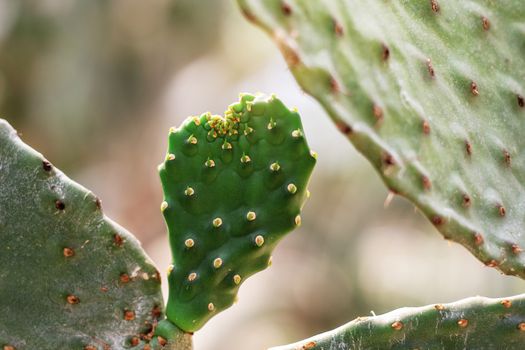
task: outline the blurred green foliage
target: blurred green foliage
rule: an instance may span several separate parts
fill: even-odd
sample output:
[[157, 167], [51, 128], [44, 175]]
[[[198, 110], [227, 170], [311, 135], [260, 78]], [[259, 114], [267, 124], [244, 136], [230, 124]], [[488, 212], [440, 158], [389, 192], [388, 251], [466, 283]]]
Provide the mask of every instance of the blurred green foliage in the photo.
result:
[[156, 98], [177, 69], [210, 49], [217, 40], [220, 32], [215, 30], [220, 24], [224, 1], [206, 0], [155, 0], [144, 2], [139, 1], [31, 0], [15, 1], [0, 1], [4, 24], [0, 29], [0, 113], [17, 127], [30, 131], [29, 140], [52, 139], [52, 143], [44, 144], [42, 151], [51, 157], [63, 160], [63, 167], [70, 168], [89, 154], [97, 154], [98, 146], [118, 130], [122, 131], [139, 119], [147, 119]]

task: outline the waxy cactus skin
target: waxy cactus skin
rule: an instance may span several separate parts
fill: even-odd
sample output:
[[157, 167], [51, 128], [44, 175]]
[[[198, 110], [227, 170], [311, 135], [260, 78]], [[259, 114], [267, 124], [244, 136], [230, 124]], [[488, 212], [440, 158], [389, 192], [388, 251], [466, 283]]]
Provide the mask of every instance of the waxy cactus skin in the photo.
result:
[[91, 192], [69, 179], [41, 155], [22, 142], [15, 131], [7, 122], [0, 120], [0, 346], [3, 350], [45, 349], [105, 350], [110, 349], [191, 349], [177, 345], [192, 342], [181, 330], [169, 329], [161, 340], [153, 335], [157, 322], [163, 318], [163, 301], [160, 289], [160, 275], [134, 236], [105, 216], [102, 211], [101, 201]]
[[381, 315], [360, 317], [336, 329], [290, 345], [274, 348], [270, 350], [289, 350], [306, 349], [313, 350], [336, 349], [390, 349], [394, 350], [415, 349], [435, 350], [442, 349], [504, 349], [515, 350], [522, 349], [525, 342], [525, 294], [516, 297], [494, 299], [482, 297], [474, 297], [447, 304], [434, 304], [422, 307], [403, 308]]
[[215, 116], [208, 113], [186, 119], [181, 126], [170, 131], [167, 155], [159, 170], [165, 198], [161, 206], [169, 232], [173, 261], [168, 278], [170, 287], [167, 314], [168, 319], [185, 331], [192, 332], [201, 328], [208, 319], [234, 303], [239, 286], [250, 276], [271, 264], [271, 252], [282, 237], [301, 223], [300, 211], [308, 196], [307, 185], [317, 157], [307, 146], [298, 112], [288, 109], [278, 98], [242, 94], [239, 102], [229, 106], [224, 116]]
[[[276, 43], [300, 86], [319, 101], [339, 129], [372, 164], [392, 193], [406, 197], [415, 204], [445, 238], [462, 244], [487, 267], [496, 268], [503, 273], [525, 278], [525, 205], [525, 75], [525, 7], [521, 0], [498, 1], [482, 0], [361, 1], [357, 0], [237, 0], [246, 18], [266, 31]], [[449, 306], [454, 312], [429, 308], [396, 311], [387, 315], [356, 320], [334, 331], [281, 349], [443, 349], [522, 349], [525, 343], [523, 297], [513, 297], [512, 307], [501, 300], [471, 299]]]
[[487, 266], [496, 268], [505, 274], [525, 277], [525, 224], [525, 151], [525, 80], [524, 76], [525, 58], [525, 7], [521, 0], [499, 1], [497, 5], [491, 0], [359, 1], [355, 0], [238, 0], [246, 17], [267, 32], [280, 48], [293, 74], [303, 89], [318, 100], [338, 127], [377, 170], [390, 190], [411, 200], [447, 239], [460, 243]]

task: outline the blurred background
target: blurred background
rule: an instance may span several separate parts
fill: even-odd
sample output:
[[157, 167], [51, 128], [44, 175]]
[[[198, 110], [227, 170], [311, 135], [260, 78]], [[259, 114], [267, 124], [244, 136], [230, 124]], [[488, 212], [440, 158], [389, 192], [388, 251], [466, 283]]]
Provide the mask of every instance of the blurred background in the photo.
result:
[[244, 283], [236, 305], [213, 319], [195, 335], [195, 350], [230, 350], [259, 349], [295, 341], [335, 327], [360, 315], [379, 314], [401, 306], [448, 302], [472, 295], [503, 296], [523, 292], [524, 283], [485, 267], [460, 246], [445, 241], [410, 203], [396, 196], [389, 206], [384, 205], [388, 193], [373, 169], [338, 132], [314, 100], [299, 89], [271, 40], [241, 16], [233, 0], [0, 0], [0, 115], [14, 125], [25, 140], [71, 177], [92, 190], [102, 199], [105, 212], [136, 235], [161, 271], [166, 271], [170, 260], [164, 223], [159, 211], [162, 195], [156, 168], [166, 152], [168, 127], [179, 124], [186, 116], [207, 111], [220, 114], [242, 91], [276, 93], [287, 105], [299, 107], [310, 146], [319, 153], [319, 160], [310, 185], [312, 196], [305, 208], [302, 226], [285, 239], [275, 252], [272, 267]]

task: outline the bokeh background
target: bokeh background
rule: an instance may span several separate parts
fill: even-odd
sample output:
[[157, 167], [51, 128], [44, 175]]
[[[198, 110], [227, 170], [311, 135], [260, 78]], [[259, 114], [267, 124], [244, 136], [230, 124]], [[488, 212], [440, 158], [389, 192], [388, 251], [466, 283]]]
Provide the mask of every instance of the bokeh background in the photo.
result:
[[335, 327], [360, 315], [377, 314], [402, 306], [446, 302], [473, 295], [502, 296], [524, 292], [524, 283], [485, 267], [460, 246], [445, 241], [410, 203], [397, 197], [385, 207], [388, 192], [373, 169], [338, 132], [314, 100], [299, 89], [279, 53], [268, 37], [246, 21], [232, 0], [0, 0], [0, 115], [14, 125], [25, 140], [73, 178], [95, 192], [102, 199], [105, 212], [136, 235], [161, 271], [166, 271], [170, 260], [164, 223], [159, 211], [162, 195], [156, 168], [165, 153], [168, 129], [189, 115], [204, 112], [221, 113], [242, 91], [276, 93], [287, 105], [299, 107], [310, 146], [319, 153], [319, 161], [311, 182], [312, 197], [305, 207], [302, 226], [285, 239], [275, 252], [272, 267], [244, 283], [236, 305], [216, 317], [195, 335], [196, 350], [230, 350], [261, 349], [298, 340]]

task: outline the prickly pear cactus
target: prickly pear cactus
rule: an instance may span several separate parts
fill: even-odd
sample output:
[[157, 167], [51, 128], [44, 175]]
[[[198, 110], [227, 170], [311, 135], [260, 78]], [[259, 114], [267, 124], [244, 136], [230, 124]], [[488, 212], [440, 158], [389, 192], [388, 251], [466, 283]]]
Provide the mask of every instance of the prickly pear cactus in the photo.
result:
[[348, 323], [336, 329], [297, 343], [271, 349], [275, 350], [285, 350], [360, 349], [494, 349], [522, 349], [525, 342], [525, 294], [509, 298], [493, 299], [481, 297], [475, 297], [448, 304], [438, 304], [422, 307], [402, 308], [383, 315], [362, 317]]
[[446, 238], [461, 243], [486, 265], [497, 268], [505, 274], [525, 276], [525, 205], [525, 152], [525, 69], [525, 7], [521, 0], [500, 1], [484, 0], [359, 1], [351, 0], [238, 0], [246, 17], [266, 30], [277, 43], [299, 84], [320, 102], [341, 131], [370, 160], [392, 192], [404, 196], [416, 204]]
[[163, 316], [163, 302], [160, 290], [160, 275], [132, 235], [103, 215], [100, 200], [92, 193], [69, 179], [42, 156], [21, 141], [12, 127], [0, 119], [0, 345], [4, 350], [47, 349], [96, 350], [119, 349], [190, 349], [190, 337], [179, 330], [164, 331], [164, 337], [154, 336], [155, 328]]
[[307, 145], [298, 113], [290, 110], [277, 98], [242, 94], [239, 102], [231, 105], [223, 116], [215, 116], [208, 113], [188, 118], [180, 128], [170, 130], [168, 153], [159, 170], [164, 192], [164, 200], [160, 206], [168, 227], [173, 258], [173, 264], [169, 273], [169, 298], [166, 311], [168, 319], [185, 331], [195, 331], [214, 315], [232, 305], [240, 285], [251, 275], [267, 267], [271, 262], [271, 252], [283, 235], [301, 224], [300, 211], [308, 195], [307, 186], [316, 156]]

